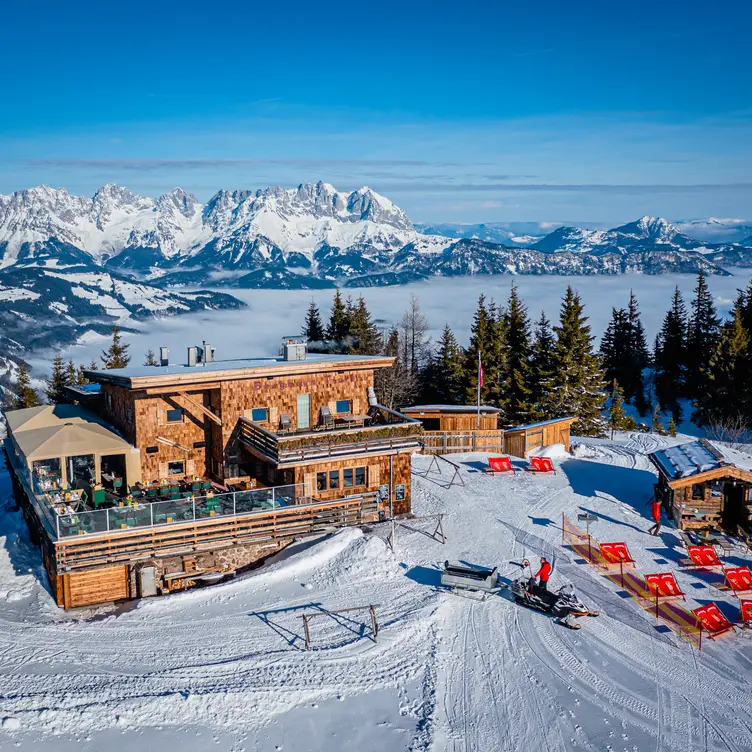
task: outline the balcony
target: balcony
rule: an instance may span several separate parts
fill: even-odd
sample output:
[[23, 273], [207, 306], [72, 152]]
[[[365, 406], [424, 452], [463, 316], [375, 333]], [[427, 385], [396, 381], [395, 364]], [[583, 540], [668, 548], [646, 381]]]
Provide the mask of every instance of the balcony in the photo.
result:
[[241, 417], [238, 422], [240, 443], [254, 455], [282, 469], [307, 462], [373, 455], [419, 449], [422, 430], [420, 422], [382, 406], [373, 407], [365, 424], [358, 427], [336, 424], [332, 427], [301, 431], [273, 432], [246, 418]]

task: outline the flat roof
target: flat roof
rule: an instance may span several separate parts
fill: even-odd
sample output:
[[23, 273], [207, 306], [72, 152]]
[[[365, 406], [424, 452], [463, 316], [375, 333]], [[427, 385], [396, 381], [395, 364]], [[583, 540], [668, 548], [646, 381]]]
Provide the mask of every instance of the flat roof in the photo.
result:
[[511, 427], [505, 429], [505, 433], [512, 433], [518, 431], [524, 431], [558, 423], [569, 421], [573, 422], [577, 420], [577, 418], [569, 416], [571, 417], [564, 417], [551, 419], [534, 423]]
[[479, 409], [477, 405], [419, 405], [402, 408], [401, 412], [418, 411], [434, 411], [452, 413], [476, 413], [480, 408], [480, 412], [498, 413], [501, 409], [491, 406], [481, 405]]
[[88, 370], [84, 371], [86, 378], [92, 381], [130, 387], [179, 383], [198, 383], [210, 381], [257, 377], [261, 375], [307, 373], [335, 370], [339, 367], [348, 369], [389, 367], [395, 359], [390, 356], [375, 356], [308, 353], [304, 360], [287, 361], [282, 356], [262, 358], [247, 358], [215, 361], [190, 366], [185, 363], [171, 363], [167, 366], [151, 366], [139, 365], [118, 369]]

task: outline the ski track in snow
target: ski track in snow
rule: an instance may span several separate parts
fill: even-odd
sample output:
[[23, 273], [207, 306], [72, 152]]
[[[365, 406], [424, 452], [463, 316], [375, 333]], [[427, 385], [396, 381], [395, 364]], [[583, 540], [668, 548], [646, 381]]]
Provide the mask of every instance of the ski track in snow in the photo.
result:
[[[217, 750], [420, 750], [424, 752], [493, 752], [606, 750], [613, 752], [677, 751], [740, 752], [752, 749], [752, 634], [695, 649], [675, 635], [656, 631], [655, 619], [561, 545], [561, 513], [574, 518], [582, 506], [602, 515], [592, 532], [601, 540], [626, 540], [642, 573], [661, 566], [673, 540], [647, 538], [647, 502], [654, 475], [645, 453], [678, 440], [642, 434], [620, 434], [615, 441], [580, 440], [554, 476], [488, 476], [480, 471], [484, 454], [457, 456], [465, 485], [448, 487], [448, 474], [428, 473], [429, 458], [415, 457], [414, 508], [417, 515], [445, 514], [446, 547], [431, 538], [432, 521], [420, 519], [398, 526], [394, 554], [384, 542], [390, 525], [346, 531], [289, 549], [262, 568], [226, 584], [115, 609], [100, 608], [67, 615], [54, 607], [43, 583], [41, 564], [18, 511], [0, 508], [0, 748], [12, 742], [33, 750], [113, 749], [136, 733], [142, 750], [206, 750], [208, 732]], [[499, 565], [502, 577], [514, 577], [519, 570], [508, 562], [529, 559], [534, 566], [542, 553], [555, 556], [553, 587], [571, 578], [588, 604], [603, 611], [600, 618], [583, 618], [581, 631], [568, 631], [543, 614], [525, 609], [503, 596], [477, 602], [438, 589], [439, 568], [444, 559]], [[376, 643], [358, 614], [312, 621], [313, 650], [305, 651], [300, 613], [369, 603], [376, 603], [380, 630]], [[716, 589], [693, 590], [694, 574], [679, 572], [680, 586], [701, 600], [732, 600]]]

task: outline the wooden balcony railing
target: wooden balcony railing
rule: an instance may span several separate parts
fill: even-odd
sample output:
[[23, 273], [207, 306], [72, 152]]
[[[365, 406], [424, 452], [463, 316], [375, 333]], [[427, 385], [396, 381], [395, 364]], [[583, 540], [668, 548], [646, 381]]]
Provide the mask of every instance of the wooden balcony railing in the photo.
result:
[[246, 418], [239, 418], [239, 440], [251, 453], [280, 467], [311, 461], [419, 449], [422, 432], [421, 424], [393, 411], [388, 411], [390, 418], [395, 421], [357, 428], [338, 428], [311, 431], [303, 433], [282, 434], [273, 432]]

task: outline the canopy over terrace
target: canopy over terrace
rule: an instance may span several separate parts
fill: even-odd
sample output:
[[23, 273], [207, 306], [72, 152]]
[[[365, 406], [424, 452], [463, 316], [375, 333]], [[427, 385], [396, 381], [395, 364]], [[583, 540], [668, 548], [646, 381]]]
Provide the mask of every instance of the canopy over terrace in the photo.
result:
[[141, 479], [140, 452], [106, 425], [94, 414], [81, 407], [73, 405], [46, 405], [7, 412], [6, 417], [10, 437], [14, 450], [31, 472], [43, 466], [45, 461], [51, 461], [50, 467], [57, 467], [57, 478], [63, 486], [73, 486], [74, 479], [69, 476], [74, 466], [69, 460], [91, 456], [93, 463], [93, 477], [87, 480], [91, 483], [101, 483], [102, 457], [121, 457], [128, 482], [133, 483]]

